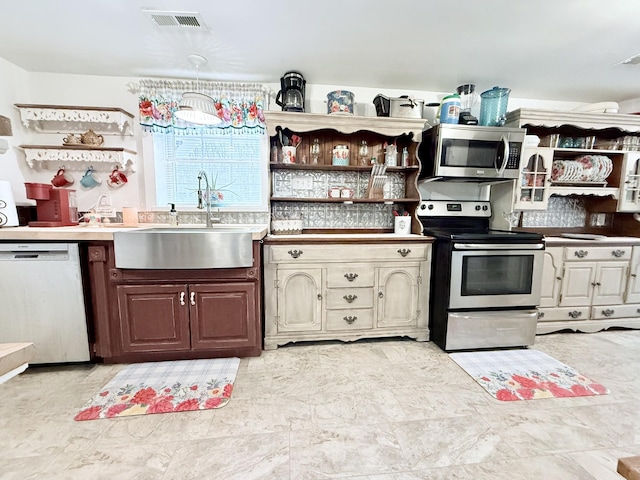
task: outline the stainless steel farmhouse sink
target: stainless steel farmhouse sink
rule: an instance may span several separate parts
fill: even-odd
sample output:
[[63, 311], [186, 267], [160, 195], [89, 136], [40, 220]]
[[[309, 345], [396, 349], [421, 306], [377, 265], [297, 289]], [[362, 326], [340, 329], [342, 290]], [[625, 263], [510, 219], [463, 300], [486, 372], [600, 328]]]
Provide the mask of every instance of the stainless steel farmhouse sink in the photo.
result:
[[252, 230], [242, 227], [217, 226], [197, 228], [153, 228], [119, 231], [113, 233], [116, 268], [129, 269], [200, 269], [249, 267], [253, 265], [252, 241]]

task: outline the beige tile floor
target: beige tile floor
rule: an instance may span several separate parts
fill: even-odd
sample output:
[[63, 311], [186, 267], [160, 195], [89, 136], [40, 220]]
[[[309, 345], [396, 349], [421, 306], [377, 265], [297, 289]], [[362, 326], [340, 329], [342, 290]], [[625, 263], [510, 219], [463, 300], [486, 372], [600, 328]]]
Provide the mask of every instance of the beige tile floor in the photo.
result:
[[609, 387], [610, 396], [503, 402], [493, 399], [434, 344], [398, 339], [343, 343], [335, 342], [286, 346], [256, 358], [242, 359], [231, 401], [224, 409], [77, 422], [72, 416], [122, 367], [93, 365], [34, 368], [0, 386], [0, 479], [134, 479], [138, 480], [239, 479], [277, 479], [290, 480], [344, 478], [365, 480], [466, 479], [621, 480], [615, 472], [618, 457], [640, 455], [640, 331], [619, 330], [592, 334], [554, 334], [537, 337], [535, 347]]

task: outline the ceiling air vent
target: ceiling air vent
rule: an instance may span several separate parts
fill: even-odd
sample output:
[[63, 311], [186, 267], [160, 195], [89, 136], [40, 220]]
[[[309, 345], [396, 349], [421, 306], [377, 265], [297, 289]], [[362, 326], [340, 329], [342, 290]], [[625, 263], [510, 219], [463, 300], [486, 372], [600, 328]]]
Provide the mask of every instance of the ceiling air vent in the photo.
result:
[[206, 30], [207, 27], [200, 13], [196, 12], [181, 12], [171, 11], [149, 10], [142, 9], [142, 11], [157, 27], [175, 27]]

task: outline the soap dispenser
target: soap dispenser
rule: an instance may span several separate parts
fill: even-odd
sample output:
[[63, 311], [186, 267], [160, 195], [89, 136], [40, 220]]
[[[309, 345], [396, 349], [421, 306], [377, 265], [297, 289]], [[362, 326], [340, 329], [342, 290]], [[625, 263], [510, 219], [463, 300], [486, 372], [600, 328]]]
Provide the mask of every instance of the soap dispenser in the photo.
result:
[[175, 204], [174, 203], [170, 203], [169, 220], [169, 222], [170, 226], [177, 227], [178, 225], [178, 214], [175, 208]]

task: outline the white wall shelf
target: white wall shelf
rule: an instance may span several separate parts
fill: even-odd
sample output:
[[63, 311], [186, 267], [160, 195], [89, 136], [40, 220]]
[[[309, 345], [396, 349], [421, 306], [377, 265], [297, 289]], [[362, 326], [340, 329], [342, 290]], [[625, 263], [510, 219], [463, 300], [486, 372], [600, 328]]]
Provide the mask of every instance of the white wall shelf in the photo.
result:
[[20, 145], [20, 148], [24, 150], [28, 165], [33, 168], [46, 168], [51, 164], [57, 168], [61, 163], [70, 168], [74, 168], [73, 165], [77, 164], [79, 168], [84, 169], [90, 164], [108, 164], [111, 169], [113, 165], [120, 165], [121, 167], [131, 169], [136, 152], [125, 148], [115, 147], [90, 147], [82, 145], [72, 146]]
[[134, 115], [120, 108], [48, 105], [22, 104], [14, 104], [19, 109], [22, 122], [25, 127], [41, 133], [83, 133], [90, 129], [99, 134], [116, 135], [133, 135], [133, 123]]

